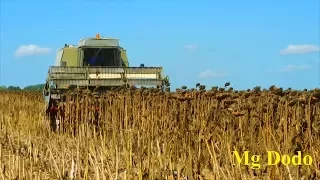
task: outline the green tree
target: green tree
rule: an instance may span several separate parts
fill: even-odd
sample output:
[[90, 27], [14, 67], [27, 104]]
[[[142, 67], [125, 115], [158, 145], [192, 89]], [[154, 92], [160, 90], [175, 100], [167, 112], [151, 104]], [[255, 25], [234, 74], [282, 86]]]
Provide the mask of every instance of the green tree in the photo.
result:
[[8, 88], [6, 86], [2, 85], [1, 87], [0, 85], [0, 90], [6, 90]]
[[18, 91], [22, 89], [18, 86], [10, 86], [6, 89], [13, 91]]
[[42, 91], [44, 87], [45, 84], [38, 84], [34, 85], [30, 85], [25, 87], [24, 90], [35, 91]]

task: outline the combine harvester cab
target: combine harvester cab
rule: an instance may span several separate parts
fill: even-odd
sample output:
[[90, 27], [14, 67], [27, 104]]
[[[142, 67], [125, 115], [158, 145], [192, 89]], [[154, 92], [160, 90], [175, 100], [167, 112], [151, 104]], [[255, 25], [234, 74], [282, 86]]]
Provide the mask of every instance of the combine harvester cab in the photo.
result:
[[78, 46], [69, 45], [65, 44], [65, 46], [57, 52], [56, 62], [54, 66], [49, 67], [48, 75], [45, 87], [43, 91], [47, 105], [53, 100], [61, 101], [61, 94], [77, 88], [84, 88], [94, 90], [98, 93], [104, 92], [111, 89], [112, 87], [129, 86], [149, 86], [159, 88], [163, 90], [170, 85], [168, 78], [164, 76], [162, 67], [146, 67], [142, 64], [138, 67], [130, 67], [127, 57], [126, 50], [119, 45], [119, 39], [103, 38], [102, 39], [98, 33], [95, 38], [87, 38], [80, 40]]

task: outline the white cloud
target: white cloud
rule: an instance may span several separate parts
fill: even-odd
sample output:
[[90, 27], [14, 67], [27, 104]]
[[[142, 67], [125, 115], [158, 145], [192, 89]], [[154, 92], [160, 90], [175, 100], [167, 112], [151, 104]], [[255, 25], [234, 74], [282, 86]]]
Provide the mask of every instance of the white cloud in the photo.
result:
[[310, 69], [310, 65], [306, 64], [301, 64], [303, 65], [289, 65], [285, 67], [282, 69], [280, 70], [283, 72], [287, 72], [300, 71]]
[[49, 48], [40, 47], [34, 44], [30, 44], [28, 45], [23, 45], [19, 46], [15, 53], [16, 58], [17, 57], [26, 56], [38, 55], [42, 54], [46, 54], [50, 52], [52, 50]]
[[185, 45], [184, 48], [187, 50], [191, 50], [189, 51], [193, 50], [197, 50], [199, 46], [196, 44], [187, 44], [189, 45]]
[[300, 45], [296, 45], [290, 44], [289, 46], [284, 49], [280, 50], [280, 54], [284, 55], [291, 54], [304, 54], [314, 52], [320, 51], [320, 47], [315, 45], [308, 44]]
[[226, 77], [227, 75], [226, 73], [222, 72], [216, 72], [209, 70], [205, 70], [207, 71], [200, 72], [199, 75], [200, 78], [217, 78]]

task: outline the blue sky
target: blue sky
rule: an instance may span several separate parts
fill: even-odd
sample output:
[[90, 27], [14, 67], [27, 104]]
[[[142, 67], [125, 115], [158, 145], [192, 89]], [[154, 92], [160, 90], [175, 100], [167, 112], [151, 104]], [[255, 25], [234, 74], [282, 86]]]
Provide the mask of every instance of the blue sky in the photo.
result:
[[[1, 60], [0, 79], [0, 85], [18, 85], [22, 87], [32, 84], [44, 83], [47, 74], [48, 66], [53, 65], [55, 61], [56, 51], [66, 43], [71, 44], [77, 44], [80, 39], [86, 37], [94, 37], [97, 32], [103, 36], [119, 38], [121, 46], [127, 49], [130, 64], [136, 66], [143, 63], [147, 66], [163, 66], [166, 74], [170, 77], [172, 88], [184, 86], [194, 87], [197, 82], [210, 86], [223, 86], [225, 82], [230, 82], [235, 89], [246, 89], [256, 86], [267, 87], [274, 85], [299, 89], [320, 87], [320, 14], [320, 0], [314, 0], [262, 0], [258, 1], [248, 0], [237, 1], [233, 0], [203, 0], [199, 1], [187, 0], [160, 1], [132, 0], [66, 0], [62, 1], [16, 0], [1, 0], [0, 4], [1, 32], [0, 56]], [[33, 47], [33, 51], [23, 50], [24, 46]]]

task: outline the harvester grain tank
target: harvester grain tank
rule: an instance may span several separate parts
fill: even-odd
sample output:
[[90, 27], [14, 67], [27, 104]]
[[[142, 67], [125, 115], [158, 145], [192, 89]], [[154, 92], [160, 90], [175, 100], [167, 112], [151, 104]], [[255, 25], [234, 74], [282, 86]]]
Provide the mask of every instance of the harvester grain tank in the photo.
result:
[[49, 69], [45, 87], [43, 91], [45, 98], [48, 104], [51, 100], [61, 100], [61, 94], [77, 88], [84, 88], [94, 90], [98, 93], [104, 92], [111, 89], [113, 87], [128, 86], [152, 86], [163, 90], [170, 84], [167, 76], [164, 76], [162, 67], [146, 67], [142, 64], [138, 67], [130, 67], [126, 50], [119, 45], [119, 39], [109, 38], [102, 38], [98, 33], [95, 38], [89, 38], [81, 39], [77, 45], [69, 45], [67, 44], [57, 52], [55, 66], [50, 66]]

